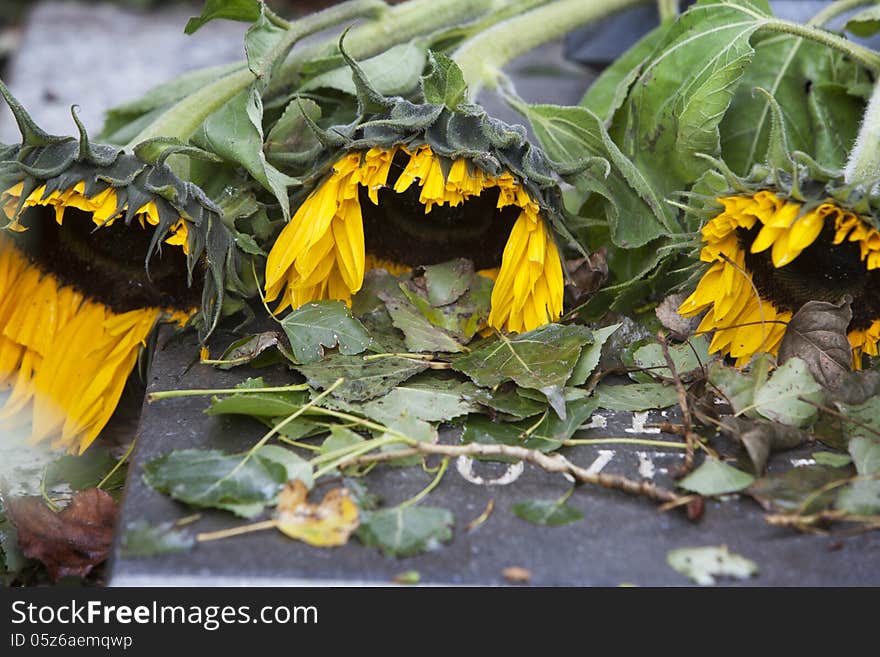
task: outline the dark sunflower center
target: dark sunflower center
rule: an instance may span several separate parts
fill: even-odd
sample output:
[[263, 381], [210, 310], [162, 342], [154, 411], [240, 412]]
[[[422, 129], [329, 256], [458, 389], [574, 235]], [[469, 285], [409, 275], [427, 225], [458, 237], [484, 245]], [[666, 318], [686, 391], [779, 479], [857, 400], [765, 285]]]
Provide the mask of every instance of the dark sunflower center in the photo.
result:
[[745, 264], [761, 297], [771, 301], [778, 310], [795, 312], [806, 302], [813, 300], [837, 302], [847, 293], [853, 298], [852, 306], [853, 316], [849, 330], [866, 329], [876, 319], [880, 318], [880, 270], [867, 270], [865, 264], [860, 258], [860, 248], [858, 243], [845, 241], [837, 246], [833, 244], [834, 232], [834, 215], [830, 215], [826, 220], [822, 231], [816, 240], [792, 262], [780, 268], [773, 267], [770, 248], [754, 255], [748, 250], [760, 230], [760, 224], [749, 230], [737, 228], [738, 243], [746, 251]]
[[19, 221], [29, 229], [17, 235], [17, 242], [41, 269], [54, 275], [61, 283], [72, 286], [89, 298], [102, 303], [118, 313], [146, 307], [174, 308], [186, 311], [198, 305], [201, 291], [187, 286], [186, 257], [181, 248], [167, 245], [152, 258], [148, 278], [144, 262], [153, 231], [149, 228], [144, 230], [134, 222], [127, 227], [122, 220], [96, 230], [90, 214], [74, 208], [66, 208], [62, 226], [56, 224], [53, 207], [35, 206], [23, 212]]
[[406, 164], [406, 156], [398, 153], [393, 162], [386, 187], [378, 192], [378, 206], [372, 203], [365, 187], [359, 187], [359, 198], [363, 217], [366, 251], [373, 256], [409, 266], [437, 264], [461, 257], [472, 259], [477, 270], [498, 267], [509, 235], [521, 209], [513, 205], [497, 210], [499, 191], [496, 187], [485, 190], [478, 196], [469, 198], [457, 206], [433, 206], [429, 214], [425, 214], [425, 206], [420, 203], [421, 188], [414, 183], [403, 193], [396, 193], [392, 188]]

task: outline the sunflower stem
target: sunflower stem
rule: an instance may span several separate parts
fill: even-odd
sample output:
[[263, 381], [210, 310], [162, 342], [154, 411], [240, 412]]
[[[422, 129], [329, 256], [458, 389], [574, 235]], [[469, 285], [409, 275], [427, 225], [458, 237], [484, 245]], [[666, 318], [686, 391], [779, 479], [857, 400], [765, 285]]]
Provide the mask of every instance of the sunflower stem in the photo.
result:
[[844, 169], [844, 179], [846, 183], [854, 185], [868, 185], [872, 187], [880, 183], [880, 81], [875, 86], [864, 114], [861, 126]]
[[880, 73], [880, 53], [852, 42], [843, 37], [811, 24], [803, 24], [776, 18], [764, 18], [761, 22], [759, 29], [798, 36], [816, 42], [832, 49], [837, 50], [848, 56], [875, 74]]
[[[235, 96], [248, 88], [258, 77], [247, 67], [223, 77], [180, 100], [132, 139], [124, 148], [129, 152], [138, 144], [149, 139], [159, 137], [174, 137], [186, 139], [213, 113]], [[279, 62], [285, 58], [293, 46], [304, 37], [342, 23], [381, 12], [385, 5], [377, 0], [351, 0], [303, 18], [287, 25], [285, 34], [272, 49], [272, 56]], [[266, 70], [272, 70], [275, 66], [269, 65]]]
[[499, 23], [467, 40], [456, 50], [452, 57], [462, 70], [472, 99], [476, 97], [483, 86], [493, 89], [498, 87], [501, 68], [514, 59], [544, 44], [562, 37], [574, 29], [636, 5], [646, 4], [646, 0], [557, 0]]

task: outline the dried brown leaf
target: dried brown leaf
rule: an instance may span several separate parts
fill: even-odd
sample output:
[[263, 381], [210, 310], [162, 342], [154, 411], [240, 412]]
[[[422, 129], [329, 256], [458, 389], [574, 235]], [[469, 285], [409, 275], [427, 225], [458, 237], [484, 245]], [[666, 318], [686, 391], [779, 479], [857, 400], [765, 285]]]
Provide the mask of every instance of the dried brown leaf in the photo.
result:
[[572, 303], [582, 302], [604, 285], [608, 278], [609, 270], [606, 256], [608, 251], [603, 247], [586, 257], [566, 261], [566, 268], [569, 274], [571, 282], [568, 291], [572, 298]]
[[4, 500], [7, 515], [15, 526], [18, 534], [20, 548], [27, 557], [39, 560], [45, 565], [52, 580], [56, 581], [65, 576], [86, 576], [95, 566], [106, 560], [112, 542], [117, 513], [117, 503], [106, 491], [95, 488], [78, 492], [66, 508], [56, 514], [38, 497], [19, 497]]
[[780, 365], [793, 357], [798, 357], [805, 361], [809, 370], [818, 383], [827, 388], [836, 388], [851, 370], [852, 358], [852, 350], [847, 335], [847, 329], [852, 318], [851, 299], [848, 295], [843, 300], [836, 304], [823, 301], [809, 301], [798, 310], [789, 322], [778, 353], [778, 358]]
[[694, 317], [685, 317], [678, 313], [678, 309], [685, 300], [687, 295], [680, 293], [667, 296], [663, 300], [655, 309], [655, 314], [662, 325], [671, 333], [673, 337], [680, 340], [684, 340], [693, 335], [702, 318], [702, 315]]

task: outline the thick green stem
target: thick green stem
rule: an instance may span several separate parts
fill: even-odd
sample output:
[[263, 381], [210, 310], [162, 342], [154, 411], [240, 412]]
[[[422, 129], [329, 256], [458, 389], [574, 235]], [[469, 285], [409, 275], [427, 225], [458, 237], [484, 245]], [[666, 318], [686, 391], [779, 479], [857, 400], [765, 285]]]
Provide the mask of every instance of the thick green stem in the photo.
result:
[[870, 49], [857, 44], [829, 31], [807, 24], [802, 24], [781, 19], [772, 18], [763, 20], [759, 29], [788, 34], [805, 38], [839, 51], [847, 55], [860, 64], [876, 74], [880, 73], [880, 54]]
[[[248, 88], [257, 77], [250, 69], [245, 68], [230, 74], [186, 97], [171, 107], [127, 144], [124, 150], [130, 150], [136, 145], [148, 139], [159, 137], [174, 137], [185, 139], [190, 136], [207, 117], [216, 111], [237, 94]], [[307, 36], [338, 24], [376, 13], [385, 6], [375, 0], [353, 0], [305, 17], [289, 25], [285, 34], [273, 48], [274, 56], [280, 59], [284, 58], [296, 42]]]
[[[407, 42], [418, 36], [428, 34], [444, 27], [464, 23], [473, 19], [502, 10], [507, 1], [502, 0], [411, 0], [388, 10], [380, 19], [351, 29], [346, 36], [344, 44], [347, 53], [355, 59], [364, 59], [378, 54], [395, 45]], [[290, 55], [268, 86], [265, 96], [272, 97], [297, 77], [306, 63], [338, 55], [338, 37], [331, 38], [299, 49]]]
[[844, 170], [844, 180], [850, 184], [865, 184], [876, 185], [880, 179], [880, 81], [875, 86], [864, 115], [860, 129]]
[[505, 64], [545, 43], [561, 38], [569, 32], [583, 25], [603, 18], [629, 7], [645, 4], [645, 0], [558, 0], [497, 24], [493, 27], [480, 33], [464, 42], [452, 56], [463, 72], [473, 99], [483, 85], [494, 89], [498, 83], [500, 70]]

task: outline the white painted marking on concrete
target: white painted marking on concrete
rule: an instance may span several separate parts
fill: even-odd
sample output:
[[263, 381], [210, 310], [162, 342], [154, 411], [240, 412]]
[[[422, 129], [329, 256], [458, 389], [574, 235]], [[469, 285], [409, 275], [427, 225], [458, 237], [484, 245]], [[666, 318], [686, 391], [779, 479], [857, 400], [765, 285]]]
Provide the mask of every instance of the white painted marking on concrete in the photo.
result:
[[600, 429], [607, 428], [608, 424], [607, 418], [600, 414], [594, 413], [591, 417], [589, 422], [580, 426], [578, 430], [586, 430], [596, 428]]
[[524, 470], [524, 463], [521, 461], [509, 465], [504, 474], [497, 478], [488, 480], [475, 474], [473, 470], [474, 462], [473, 458], [465, 456], [459, 456], [456, 460], [456, 468], [460, 475], [467, 481], [474, 484], [486, 486], [501, 485], [507, 485], [514, 482], [520, 477]]
[[598, 456], [586, 471], [590, 474], [599, 474], [603, 469], [615, 456], [615, 450], [598, 450]]
[[646, 411], [644, 412], [634, 412], [632, 418], [632, 428], [625, 428], [625, 432], [636, 434], [660, 434], [660, 429], [656, 427], [652, 428], [647, 428], [645, 427], [650, 411]]
[[803, 458], [799, 459], [792, 458], [790, 461], [793, 467], [802, 467], [811, 465], [815, 465], [816, 463], [815, 459], [809, 458]]
[[638, 470], [641, 477], [648, 480], [653, 480], [655, 473], [655, 467], [650, 454], [647, 452], [638, 451], [636, 452], [639, 462], [639, 466]]

